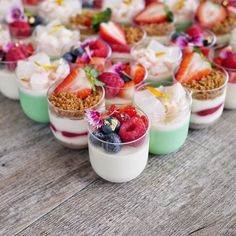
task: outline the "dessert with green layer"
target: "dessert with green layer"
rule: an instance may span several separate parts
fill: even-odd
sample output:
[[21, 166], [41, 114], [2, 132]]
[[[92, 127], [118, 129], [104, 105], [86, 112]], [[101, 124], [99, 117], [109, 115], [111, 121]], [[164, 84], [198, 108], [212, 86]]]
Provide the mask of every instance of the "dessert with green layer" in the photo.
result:
[[26, 115], [31, 119], [36, 122], [43, 123], [49, 123], [48, 107], [47, 98], [47, 93], [48, 89], [56, 80], [64, 78], [69, 74], [70, 70], [69, 66], [63, 59], [56, 61], [52, 62], [47, 54], [43, 53], [39, 53], [32, 56], [25, 60], [19, 61], [16, 70], [17, 79], [19, 91], [20, 101], [23, 110]]
[[150, 120], [151, 125], [150, 132], [150, 141], [149, 152], [153, 154], [162, 155], [171, 153], [177, 151], [184, 143], [187, 137], [188, 133], [190, 119], [191, 109], [191, 95], [184, 89], [180, 83], [173, 84], [175, 85], [159, 86], [155, 87], [151, 84], [147, 84], [140, 87], [137, 91], [134, 98], [134, 102], [147, 114]]

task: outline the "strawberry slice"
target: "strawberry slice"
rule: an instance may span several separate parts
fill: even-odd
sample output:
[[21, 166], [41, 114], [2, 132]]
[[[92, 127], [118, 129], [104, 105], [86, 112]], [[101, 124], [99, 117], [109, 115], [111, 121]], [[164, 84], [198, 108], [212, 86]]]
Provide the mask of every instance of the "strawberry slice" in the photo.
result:
[[112, 44], [111, 46], [110, 44], [112, 51], [112, 52], [123, 53], [130, 53], [131, 49], [130, 45], [124, 45], [116, 44]]
[[118, 96], [124, 99], [132, 99], [133, 95], [135, 92], [135, 83], [132, 81], [128, 81], [130, 82], [125, 83], [123, 87], [120, 90]]
[[134, 70], [133, 68], [134, 72], [134, 75], [133, 80], [135, 84], [139, 84], [140, 83], [144, 80], [145, 74], [145, 69], [142, 65], [138, 64], [136, 65], [134, 65]]
[[80, 90], [76, 93], [77, 97], [83, 99], [87, 98], [92, 92], [92, 89], [90, 88], [85, 88], [81, 90]]
[[196, 15], [199, 22], [201, 26], [208, 28], [223, 21], [226, 17], [227, 16], [227, 12], [225, 8], [222, 6], [218, 4], [216, 4], [210, 1], [206, 1], [201, 3], [200, 3], [199, 7], [198, 7]]
[[176, 75], [176, 80], [180, 81], [181, 82], [190, 82], [193, 80], [199, 80], [206, 76], [210, 73], [212, 69], [210, 63], [203, 59], [202, 58], [200, 54], [192, 52], [186, 53], [181, 63], [178, 71]]
[[78, 74], [79, 74], [79, 70], [77, 69], [73, 69], [69, 75], [55, 88], [54, 93], [57, 94], [62, 93], [60, 92], [65, 92], [69, 90], [71, 86], [77, 78]]
[[160, 3], [154, 2], [149, 4], [148, 4], [144, 10], [137, 14], [134, 18], [135, 23], [139, 24], [146, 23], [160, 23], [165, 21], [166, 19], [166, 13], [164, 7], [164, 5]]
[[109, 22], [107, 23], [103, 23], [100, 25], [99, 34], [102, 39], [107, 42], [113, 44], [126, 45], [127, 43], [124, 30], [123, 29], [119, 24], [113, 22]]

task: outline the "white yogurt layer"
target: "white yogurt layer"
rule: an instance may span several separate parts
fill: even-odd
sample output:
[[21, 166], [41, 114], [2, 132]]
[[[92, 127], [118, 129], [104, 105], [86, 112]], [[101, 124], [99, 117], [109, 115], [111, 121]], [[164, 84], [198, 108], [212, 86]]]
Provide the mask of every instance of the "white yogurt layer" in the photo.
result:
[[158, 78], [158, 76], [163, 75], [169, 74], [173, 72], [180, 62], [182, 55], [181, 50], [176, 46], [167, 47], [157, 41], [152, 39], [147, 46], [148, 47], [138, 47], [133, 49], [131, 53], [133, 57], [134, 58], [141, 64], [145, 66], [150, 76]]
[[68, 29], [64, 26], [62, 25], [60, 21], [54, 21], [49, 24], [45, 26], [40, 25], [36, 27], [34, 35], [34, 40], [37, 46], [38, 51], [46, 52], [49, 56], [54, 57], [58, 57], [65, 52], [69, 51], [69, 49], [79, 41], [80, 37], [79, 31], [73, 31]]
[[114, 20], [121, 23], [131, 24], [133, 21], [133, 17], [139, 13], [139, 12], [145, 8], [145, 1], [143, 0], [129, 0], [131, 1], [123, 0], [103, 0], [103, 9], [110, 8], [112, 9], [112, 16], [113, 20]]
[[76, 0], [44, 0], [39, 6], [38, 10], [39, 14], [39, 15], [48, 20], [51, 21], [56, 19], [59, 20], [63, 23], [68, 23], [71, 16], [81, 13], [82, 7], [82, 1]]
[[70, 72], [70, 68], [68, 64], [62, 59], [52, 62], [47, 54], [43, 53], [39, 53], [24, 60], [18, 61], [16, 71], [17, 76], [20, 89], [24, 91], [25, 93], [30, 94], [34, 96], [46, 96], [48, 88], [57, 80], [64, 79]]
[[88, 142], [89, 150], [89, 155], [91, 164], [94, 170], [99, 176], [108, 181], [120, 183], [129, 181], [135, 178], [141, 174], [145, 167], [148, 159], [149, 139], [148, 135], [146, 135], [144, 142], [140, 145], [136, 147], [129, 145], [122, 146], [122, 148], [120, 152], [116, 154], [112, 154], [108, 153], [101, 147], [93, 145], [90, 141]]
[[232, 31], [230, 37], [230, 45], [232, 48], [233, 52], [235, 52], [236, 54], [236, 26]]
[[6, 28], [2, 25], [0, 25], [0, 47], [2, 47], [11, 41], [10, 33], [9, 32], [8, 28]]
[[16, 77], [15, 72], [11, 72], [7, 70], [3, 69], [5, 70], [0, 70], [0, 90], [4, 96], [8, 97], [8, 98], [16, 100], [19, 99], [19, 95], [17, 85]]
[[236, 83], [230, 83], [230, 81], [227, 85], [227, 91], [225, 101], [225, 105], [223, 106], [227, 109], [236, 109]]
[[224, 46], [228, 45], [230, 38], [230, 34], [225, 34], [221, 35], [216, 35], [216, 42], [217, 46]]
[[158, 91], [164, 94], [165, 97], [157, 97], [147, 89], [143, 90], [137, 91], [134, 97], [134, 101], [136, 105], [140, 107], [148, 116], [150, 120], [151, 125], [151, 129], [156, 129], [161, 130], [168, 131], [179, 128], [186, 124], [189, 120], [190, 116], [190, 112], [191, 98], [187, 95], [185, 90], [180, 83], [175, 83], [177, 84], [167, 87], [162, 86], [156, 89]]
[[[209, 124], [213, 123], [221, 116], [223, 111], [224, 105], [223, 106], [225, 99], [226, 91], [221, 95], [214, 99], [204, 100], [199, 100], [193, 99], [192, 107], [191, 122], [192, 123], [201, 125], [202, 124]], [[212, 109], [217, 107], [220, 106], [221, 104], [221, 107], [213, 113], [208, 115], [202, 116], [197, 114], [197, 112], [203, 111], [208, 109]]]

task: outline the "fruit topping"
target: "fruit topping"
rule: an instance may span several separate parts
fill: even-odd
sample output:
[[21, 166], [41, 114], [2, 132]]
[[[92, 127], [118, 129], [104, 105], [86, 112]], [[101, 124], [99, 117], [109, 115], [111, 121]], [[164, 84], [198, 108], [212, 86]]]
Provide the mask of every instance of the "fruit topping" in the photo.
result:
[[233, 49], [229, 46], [224, 48], [216, 50], [215, 49], [215, 54], [216, 54], [214, 58], [214, 63], [218, 65], [222, 66], [227, 69], [236, 69], [236, 53], [231, 50]]
[[232, 53], [230, 54], [224, 59], [223, 58], [222, 65], [222, 66], [227, 67], [225, 68], [236, 69], [236, 53]]
[[121, 145], [120, 145], [122, 141], [121, 140], [121, 139], [118, 134], [114, 133], [111, 133], [107, 135], [105, 141], [107, 141], [102, 144], [102, 145], [105, 151], [109, 153], [118, 153], [121, 149]]
[[12, 36], [17, 37], [26, 37], [31, 35], [32, 31], [31, 27], [29, 23], [25, 21], [16, 21], [9, 24], [9, 29]]
[[107, 42], [112, 44], [125, 45], [127, 44], [125, 33], [123, 29], [119, 24], [113, 22], [110, 22], [106, 23], [102, 23], [100, 26], [99, 34], [101, 38], [105, 40]]
[[199, 7], [198, 7], [196, 15], [198, 20], [201, 25], [202, 26], [208, 28], [213, 26], [214, 25], [219, 24], [225, 19], [227, 15], [227, 11], [226, 10], [222, 5], [214, 3], [210, 1], [206, 1], [201, 3], [200, 3]]
[[105, 134], [109, 134], [113, 132], [118, 132], [118, 131], [120, 127], [120, 123], [118, 119], [111, 117], [107, 118], [106, 117], [103, 121], [103, 124], [101, 128], [102, 128], [102, 132]]
[[177, 73], [176, 76], [176, 80], [180, 81], [178, 82], [183, 82], [187, 83], [196, 80], [200, 80], [210, 74], [212, 70], [211, 65], [201, 54], [194, 52], [189, 52], [184, 55], [184, 56]]

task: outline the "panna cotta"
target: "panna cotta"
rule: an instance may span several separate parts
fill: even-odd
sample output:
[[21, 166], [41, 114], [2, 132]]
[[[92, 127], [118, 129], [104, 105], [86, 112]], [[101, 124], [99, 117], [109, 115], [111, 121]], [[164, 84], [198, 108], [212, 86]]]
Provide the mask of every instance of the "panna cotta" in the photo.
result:
[[228, 81], [228, 75], [224, 69], [216, 66], [211, 65], [207, 58], [200, 53], [190, 51], [186, 51], [186, 52], [180, 65], [175, 76], [176, 80], [182, 83], [183, 86], [191, 91], [193, 100], [192, 105], [192, 111], [190, 123], [190, 127], [195, 129], [199, 129], [207, 127], [215, 123], [221, 116], [223, 111], [225, 99], [227, 83]]
[[88, 145], [90, 162], [95, 172], [102, 178], [108, 181], [118, 183], [127, 182], [139, 176], [143, 171], [147, 163], [148, 157], [149, 137], [148, 133], [149, 129], [149, 122], [147, 116], [140, 110], [131, 105], [125, 106], [121, 106], [111, 105], [105, 113], [93, 112], [88, 112], [87, 114], [89, 125], [89, 141]]
[[123, 62], [118, 60], [111, 60], [107, 62], [104, 72], [99, 75], [97, 79], [104, 84], [105, 92], [105, 96], [106, 106], [113, 104], [130, 104], [133, 102], [133, 98], [136, 88], [146, 80], [148, 74], [144, 66], [134, 61], [127, 62]]
[[85, 115], [87, 109], [104, 111], [105, 107], [104, 95], [104, 88], [97, 86], [101, 84], [97, 80], [98, 72], [90, 65], [83, 68], [73, 68], [68, 76], [63, 80], [57, 82], [48, 90], [49, 115], [51, 126], [51, 130], [56, 139], [66, 147], [79, 149], [87, 147], [88, 141], [88, 126]]
[[191, 110], [191, 95], [180, 83], [172, 84], [168, 83], [164, 86], [160, 86], [156, 87], [152, 86], [152, 83], [147, 83], [147, 84], [140, 86], [137, 90], [134, 97], [134, 103], [148, 115], [151, 124], [150, 131], [150, 141], [149, 152], [153, 154], [160, 155], [168, 154], [177, 151], [184, 143], [187, 137], [188, 133], [190, 120]]
[[145, 41], [145, 43], [142, 43], [133, 48], [131, 53], [133, 58], [135, 59], [147, 69], [148, 73], [148, 80], [162, 81], [165, 80], [172, 80], [172, 76], [174, 71], [179, 64], [181, 60], [182, 56], [182, 53], [180, 48], [176, 46], [165, 46], [157, 41], [153, 39], [149, 41]]
[[48, 109], [47, 96], [47, 92], [49, 88], [55, 81], [63, 79], [69, 74], [70, 70], [69, 65], [62, 59], [52, 62], [47, 54], [43, 53], [38, 53], [24, 60], [18, 61], [16, 71], [21, 106], [26, 116], [36, 122], [43, 123], [48, 123], [49, 121]]
[[56, 20], [49, 23], [48, 25], [44, 26], [40, 25], [36, 27], [34, 34], [34, 41], [36, 45], [37, 50], [40, 51], [44, 52], [50, 56], [52, 58], [57, 59], [65, 52], [69, 50], [69, 48], [78, 42], [80, 38], [80, 35], [78, 31], [73, 31], [66, 28], [61, 22]]

